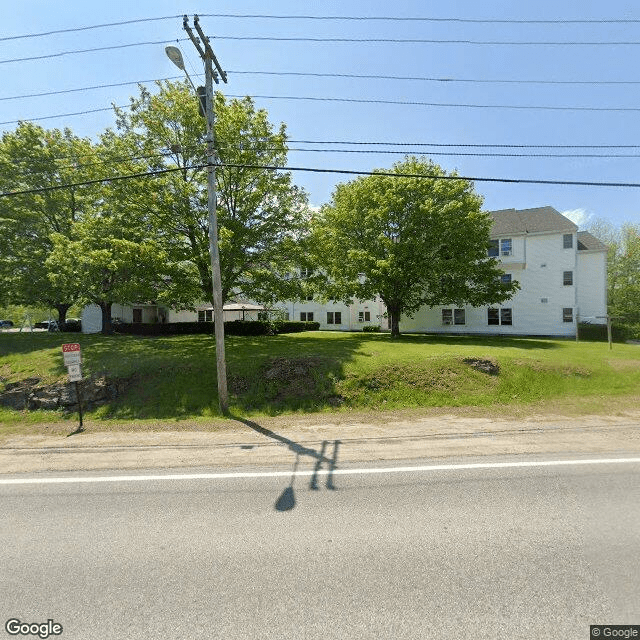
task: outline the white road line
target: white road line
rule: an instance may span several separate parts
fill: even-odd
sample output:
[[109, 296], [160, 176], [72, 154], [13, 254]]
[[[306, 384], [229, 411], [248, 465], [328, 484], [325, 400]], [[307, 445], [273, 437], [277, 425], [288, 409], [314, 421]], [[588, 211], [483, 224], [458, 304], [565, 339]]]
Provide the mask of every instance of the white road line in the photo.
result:
[[[534, 461], [429, 465], [373, 468], [300, 470], [293, 473], [294, 476], [355, 475], [427, 472], [483, 469], [497, 469], [587, 465], [640, 463], [640, 458], [616, 458]], [[47, 484], [99, 483], [198, 480], [291, 477], [292, 471], [274, 471], [266, 472], [204, 473], [141, 475], [43, 477], [35, 478], [0, 478], [0, 485]]]

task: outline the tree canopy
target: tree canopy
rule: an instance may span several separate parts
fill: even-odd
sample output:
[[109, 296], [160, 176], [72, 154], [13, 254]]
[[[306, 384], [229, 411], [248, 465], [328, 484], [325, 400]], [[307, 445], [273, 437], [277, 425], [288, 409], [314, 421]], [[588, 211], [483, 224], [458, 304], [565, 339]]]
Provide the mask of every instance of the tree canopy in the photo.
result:
[[472, 182], [456, 178], [428, 160], [409, 157], [384, 172], [419, 176], [415, 177], [399, 177], [376, 174], [338, 185], [329, 204], [323, 206], [313, 223], [313, 248], [316, 262], [326, 276], [324, 291], [328, 298], [349, 302], [354, 298], [364, 300], [379, 296], [386, 306], [390, 319], [392, 335], [398, 335], [401, 314], [411, 315], [424, 305], [468, 304], [474, 306], [499, 303], [509, 298], [517, 288], [517, 283], [505, 284], [500, 280], [501, 271], [496, 260], [487, 256], [491, 218], [481, 211], [482, 198], [474, 192]]
[[92, 209], [98, 196], [96, 190], [91, 188], [55, 188], [94, 177], [96, 168], [96, 151], [91, 141], [76, 136], [68, 129], [61, 131], [57, 129], [48, 130], [29, 122], [21, 122], [14, 131], [5, 133], [0, 142], [0, 190], [4, 192], [37, 190], [51, 188], [55, 189], [0, 198], [0, 216], [2, 231], [0, 235], [0, 274], [3, 284], [0, 293], [3, 302], [56, 308], [61, 322], [74, 300], [69, 291], [58, 288], [49, 280], [46, 260], [53, 249], [52, 234], [68, 235], [74, 223]]
[[635, 323], [640, 322], [640, 225], [636, 224], [626, 223], [618, 227], [605, 220], [595, 219], [587, 226], [590, 232], [608, 246], [607, 267], [608, 287], [608, 313], [629, 322]]
[[[264, 303], [295, 296], [295, 281], [283, 277], [298, 262], [299, 244], [308, 224], [306, 193], [292, 183], [291, 174], [283, 170], [264, 170], [260, 166], [285, 167], [287, 159], [286, 130], [284, 123], [276, 128], [269, 121], [266, 111], [257, 109], [250, 98], [228, 100], [219, 92], [215, 96], [215, 134], [219, 165], [216, 170], [216, 182], [222, 293], [224, 302], [238, 294]], [[191, 289], [197, 289], [199, 299], [211, 300], [212, 288], [209, 248], [206, 185], [206, 158], [205, 123], [198, 111], [197, 101], [187, 83], [158, 83], [159, 92], [154, 94], [141, 87], [140, 96], [132, 99], [129, 111], [118, 110], [118, 129], [130, 138], [150, 169], [179, 169], [157, 178], [151, 186], [146, 200], [167, 240], [167, 251], [177, 261], [186, 261], [192, 265], [194, 276]]]

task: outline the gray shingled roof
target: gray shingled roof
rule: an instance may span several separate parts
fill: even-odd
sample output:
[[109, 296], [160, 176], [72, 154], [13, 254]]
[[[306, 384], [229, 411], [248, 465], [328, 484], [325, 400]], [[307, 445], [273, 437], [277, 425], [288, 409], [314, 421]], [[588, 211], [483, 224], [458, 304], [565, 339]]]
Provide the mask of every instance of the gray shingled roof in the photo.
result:
[[581, 251], [589, 250], [590, 251], [607, 251], [607, 246], [594, 236], [590, 233], [586, 231], [581, 231], [577, 233], [578, 245], [578, 250]]
[[494, 222], [491, 232], [492, 237], [516, 234], [548, 232], [574, 232], [578, 229], [577, 225], [550, 206], [522, 210], [508, 209], [488, 212]]

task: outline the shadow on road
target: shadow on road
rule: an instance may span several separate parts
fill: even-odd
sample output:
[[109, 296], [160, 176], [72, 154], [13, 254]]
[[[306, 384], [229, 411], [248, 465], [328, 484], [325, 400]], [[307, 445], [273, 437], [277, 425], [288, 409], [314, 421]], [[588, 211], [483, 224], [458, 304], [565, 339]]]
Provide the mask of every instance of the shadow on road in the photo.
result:
[[309, 486], [309, 490], [318, 491], [318, 477], [323, 469], [323, 464], [327, 465], [327, 477], [325, 487], [330, 490], [336, 490], [337, 488], [334, 483], [333, 473], [337, 466], [337, 462], [340, 440], [334, 440], [332, 454], [330, 458], [326, 456], [326, 451], [329, 444], [328, 440], [323, 441], [319, 452], [314, 449], [307, 447], [266, 428], [253, 421], [239, 417], [233, 417], [238, 421], [264, 436], [277, 441], [287, 446], [296, 456], [289, 485], [284, 490], [275, 503], [274, 508], [278, 511], [289, 511], [293, 509], [296, 503], [294, 489], [297, 468], [301, 455], [315, 459], [315, 463]]

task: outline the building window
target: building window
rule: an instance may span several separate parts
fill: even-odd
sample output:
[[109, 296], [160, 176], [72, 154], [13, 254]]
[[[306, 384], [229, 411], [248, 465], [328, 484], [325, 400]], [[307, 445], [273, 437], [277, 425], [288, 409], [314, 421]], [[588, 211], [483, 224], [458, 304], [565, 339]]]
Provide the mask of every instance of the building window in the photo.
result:
[[359, 311], [358, 314], [358, 322], [369, 322], [370, 320], [370, 311]]
[[488, 325], [512, 325], [512, 308], [488, 308]]
[[327, 324], [333, 324], [338, 325], [342, 324], [341, 317], [341, 312], [327, 312]]
[[212, 322], [213, 320], [213, 310], [200, 310], [202, 311], [198, 311], [198, 322]]
[[137, 308], [139, 309], [134, 308], [133, 311], [133, 323], [142, 323], [142, 309]]
[[452, 309], [442, 309], [442, 324], [445, 325], [452, 325], [453, 323], [453, 313]]
[[309, 322], [313, 321], [314, 316], [313, 312], [300, 312], [300, 321], [309, 321]]
[[548, 303], [548, 298], [544, 297], [546, 298], [541, 298], [540, 302], [544, 304]]
[[512, 280], [512, 274], [506, 274], [506, 273], [501, 275], [501, 283], [506, 284], [511, 284]]
[[572, 323], [573, 321], [573, 309], [571, 308], [563, 308], [563, 322], [568, 323]]
[[502, 239], [500, 242], [500, 252], [501, 256], [508, 256], [512, 255], [512, 239]]
[[490, 240], [489, 242], [488, 255], [490, 257], [498, 257], [499, 255], [499, 241], [497, 240]]
[[568, 286], [573, 285], [573, 272], [571, 271], [564, 271], [563, 274], [563, 285]]
[[569, 249], [573, 248], [573, 234], [563, 234], [563, 248], [565, 249]]
[[459, 325], [464, 325], [465, 323], [465, 310], [463, 309], [455, 309], [454, 312], [454, 324]]

